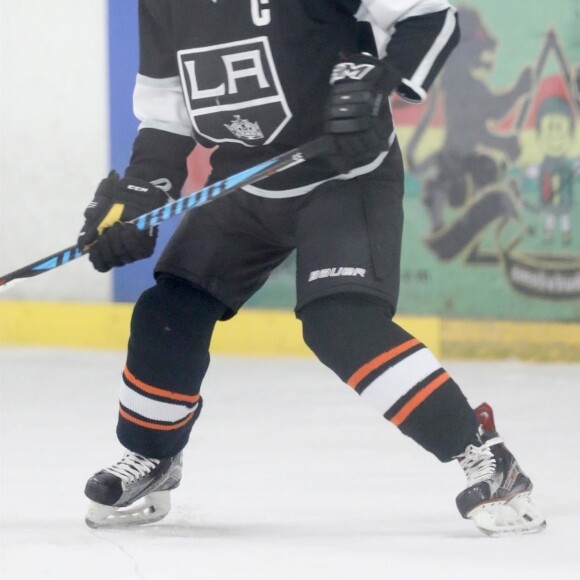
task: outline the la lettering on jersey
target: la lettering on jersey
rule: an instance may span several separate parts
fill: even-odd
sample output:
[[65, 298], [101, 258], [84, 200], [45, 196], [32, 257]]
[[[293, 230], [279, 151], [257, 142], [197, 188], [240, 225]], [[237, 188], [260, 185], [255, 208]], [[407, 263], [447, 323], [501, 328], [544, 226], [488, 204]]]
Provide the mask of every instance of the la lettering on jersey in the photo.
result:
[[[212, 156], [213, 178], [219, 179], [319, 137], [323, 131], [323, 113], [330, 88], [332, 68], [349, 53], [377, 52], [370, 20], [388, 29], [415, 11], [421, 18], [432, 9], [440, 15], [421, 34], [421, 42], [409, 42], [407, 37], [417, 29], [414, 17], [405, 34], [404, 48], [394, 52], [405, 55], [411, 51], [408, 69], [411, 88], [415, 86], [412, 77], [416, 68], [420, 73], [416, 83], [418, 93], [423, 94], [422, 86], [444, 60], [441, 56], [453, 30], [455, 19], [446, 0], [258, 0], [140, 0], [140, 65], [135, 108], [143, 113], [142, 126], [162, 128], [183, 135], [190, 134], [205, 147], [219, 146]], [[296, 188], [332, 177], [335, 173], [326, 160], [319, 159], [267, 179], [270, 189]], [[344, 69], [354, 80], [365, 71]]]
[[140, 74], [147, 77], [168, 79], [179, 76], [189, 117], [193, 125], [196, 139], [206, 146], [234, 144], [250, 147], [269, 145], [278, 139], [285, 146], [297, 146], [320, 134], [320, 115], [328, 93], [330, 75], [341, 51], [358, 52], [365, 47], [359, 42], [362, 28], [368, 29], [368, 25], [338, 11], [340, 4], [354, 5], [358, 2], [335, 2], [328, 0], [185, 0], [144, 0], [141, 15], [142, 42], [147, 45], [141, 52]]

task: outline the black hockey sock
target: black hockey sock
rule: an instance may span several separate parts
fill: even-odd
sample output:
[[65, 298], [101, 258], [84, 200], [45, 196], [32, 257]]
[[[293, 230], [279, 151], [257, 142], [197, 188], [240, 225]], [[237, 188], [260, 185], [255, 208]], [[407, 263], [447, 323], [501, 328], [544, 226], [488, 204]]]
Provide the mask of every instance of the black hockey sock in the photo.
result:
[[155, 286], [145, 291], [139, 298], [133, 311], [127, 361], [123, 374], [117, 432], [120, 441], [126, 448], [149, 457], [161, 458], [176, 455], [186, 444], [192, 427], [201, 411], [202, 401], [199, 390], [209, 364], [209, 345], [215, 324], [226, 308], [217, 300], [183, 280], [167, 276], [160, 276]]
[[394, 425], [442, 461], [449, 461], [464, 450], [473, 439], [477, 430], [478, 422], [472, 409], [458, 386], [443, 368], [428, 348], [392, 321], [388, 304], [353, 293], [318, 299], [302, 308], [298, 314], [303, 324], [304, 339], [319, 359]]

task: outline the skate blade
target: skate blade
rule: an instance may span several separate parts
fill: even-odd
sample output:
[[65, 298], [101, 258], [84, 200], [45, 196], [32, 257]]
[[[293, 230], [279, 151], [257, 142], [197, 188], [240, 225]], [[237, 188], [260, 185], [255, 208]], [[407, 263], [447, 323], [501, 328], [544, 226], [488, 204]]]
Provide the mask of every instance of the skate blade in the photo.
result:
[[500, 537], [527, 534], [538, 533], [544, 530], [547, 524], [544, 518], [537, 509], [529, 496], [529, 492], [515, 496], [506, 502], [495, 502], [481, 505], [468, 514], [468, 519], [472, 520], [478, 529], [485, 534], [492, 537]]
[[171, 507], [169, 491], [161, 491], [148, 494], [136, 503], [124, 508], [109, 506], [90, 501], [85, 518], [85, 523], [90, 527], [94, 529], [109, 528], [119, 528], [144, 525], [158, 522], [166, 516], [169, 512]]

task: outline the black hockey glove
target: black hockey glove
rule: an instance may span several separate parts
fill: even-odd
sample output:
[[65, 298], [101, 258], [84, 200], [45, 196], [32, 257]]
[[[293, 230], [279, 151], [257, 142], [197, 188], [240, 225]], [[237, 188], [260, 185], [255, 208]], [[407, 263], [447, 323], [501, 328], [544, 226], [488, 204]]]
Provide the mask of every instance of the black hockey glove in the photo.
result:
[[86, 220], [78, 239], [78, 247], [89, 248], [89, 258], [96, 270], [106, 272], [112, 268], [150, 257], [153, 253], [157, 237], [157, 227], [142, 232], [133, 225], [125, 223], [157, 208], [167, 203], [168, 197], [161, 189], [146, 181], [132, 178], [121, 178], [114, 170], [107, 178], [102, 180], [92, 200], [83, 214]]
[[344, 172], [356, 166], [358, 162], [387, 150], [392, 124], [388, 98], [392, 91], [400, 85], [402, 75], [396, 68], [386, 62], [365, 54], [354, 54], [334, 66], [330, 79], [331, 89], [325, 112], [325, 132], [333, 138], [335, 150], [330, 159], [334, 167], [339, 171]]

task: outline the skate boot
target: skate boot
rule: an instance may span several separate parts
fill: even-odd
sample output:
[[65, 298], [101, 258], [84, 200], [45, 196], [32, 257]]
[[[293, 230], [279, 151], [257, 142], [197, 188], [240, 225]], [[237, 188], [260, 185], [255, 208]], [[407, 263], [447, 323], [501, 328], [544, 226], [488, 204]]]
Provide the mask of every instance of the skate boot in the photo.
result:
[[481, 423], [480, 432], [481, 446], [469, 445], [463, 454], [456, 457], [467, 476], [467, 488], [456, 497], [456, 503], [459, 511], [464, 518], [469, 519], [484, 533], [491, 536], [499, 536], [541, 532], [546, 526], [546, 521], [531, 501], [532, 482], [519, 466], [515, 458], [506, 447], [496, 431], [491, 407], [484, 403], [474, 410]]
[[87, 525], [92, 528], [111, 527], [118, 527], [147, 524], [157, 522], [166, 516], [170, 509], [170, 491], [179, 485], [182, 471], [182, 453], [167, 459], [153, 459], [128, 451], [119, 462], [98, 472], [89, 479], [85, 488], [85, 495], [91, 500], [85, 518]]

